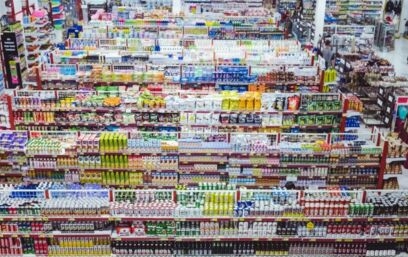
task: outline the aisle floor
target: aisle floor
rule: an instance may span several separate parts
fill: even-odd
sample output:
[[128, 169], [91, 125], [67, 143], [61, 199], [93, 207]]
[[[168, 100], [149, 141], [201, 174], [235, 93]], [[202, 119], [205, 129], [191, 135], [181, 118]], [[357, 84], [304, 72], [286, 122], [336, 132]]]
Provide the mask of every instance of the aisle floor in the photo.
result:
[[393, 64], [396, 72], [397, 77], [398, 76], [408, 76], [408, 39], [401, 38], [395, 40], [395, 51], [385, 52], [376, 51], [376, 52], [379, 56], [388, 60]]

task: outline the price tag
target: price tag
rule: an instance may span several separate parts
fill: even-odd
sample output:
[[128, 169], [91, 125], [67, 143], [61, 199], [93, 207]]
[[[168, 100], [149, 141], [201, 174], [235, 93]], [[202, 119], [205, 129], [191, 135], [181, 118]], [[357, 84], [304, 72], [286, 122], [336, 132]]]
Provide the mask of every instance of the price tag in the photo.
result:
[[221, 239], [217, 237], [218, 238], [213, 239], [216, 241], [221, 241]]
[[308, 240], [311, 242], [315, 242], [316, 240], [316, 238], [312, 238]]
[[259, 238], [253, 238], [252, 241], [259, 241]]
[[283, 238], [283, 241], [289, 241], [289, 238]]
[[309, 230], [313, 230], [315, 228], [315, 224], [313, 222], [309, 221], [306, 225], [306, 228]]
[[216, 218], [212, 218], [211, 221], [216, 222], [219, 220]]
[[287, 181], [294, 181], [292, 182], [297, 181], [297, 176], [288, 175], [286, 178]]

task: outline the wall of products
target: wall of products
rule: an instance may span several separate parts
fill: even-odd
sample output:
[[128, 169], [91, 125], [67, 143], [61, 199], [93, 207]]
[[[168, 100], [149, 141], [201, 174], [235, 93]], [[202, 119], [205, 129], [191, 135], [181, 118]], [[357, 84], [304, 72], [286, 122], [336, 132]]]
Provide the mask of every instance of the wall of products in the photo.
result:
[[324, 32], [328, 35], [336, 34], [345, 35], [352, 35], [356, 37], [369, 38], [372, 44], [374, 37], [374, 28], [376, 21], [383, 16], [383, 0], [363, 1], [345, 1], [325, 0], [326, 6], [324, 21], [325, 23]]
[[[208, 256], [232, 254], [263, 256], [272, 254], [280, 256], [297, 255], [306, 252], [310, 255], [331, 254], [329, 255], [393, 256], [406, 251], [407, 240], [405, 233], [407, 208], [405, 191], [348, 191], [337, 188], [327, 191], [322, 190], [290, 191], [280, 188], [269, 190], [231, 189], [222, 184], [205, 185], [199, 190], [192, 191], [180, 190], [100, 190], [93, 188], [65, 188], [59, 183], [43, 183], [34, 188], [28, 188], [23, 185], [14, 187], [3, 185], [2, 202], [15, 207], [0, 209], [2, 226], [1, 255], [6, 256], [28, 254], [58, 256], [76, 256], [80, 254], [104, 256], [126, 256], [133, 254], [144, 256], [158, 255], [163, 256], [191, 256], [199, 254]], [[70, 212], [75, 207], [75, 213]]]
[[255, 134], [249, 133], [222, 133], [205, 130], [200, 132], [194, 131], [177, 133], [171, 132], [67, 132], [13, 131], [1, 133], [2, 143], [1, 147], [2, 159], [1, 172], [6, 182], [15, 181], [47, 181], [74, 182], [84, 184], [96, 184], [108, 187], [124, 188], [141, 187], [193, 187], [209, 181], [213, 183], [227, 183], [230, 187], [245, 186], [257, 188], [283, 186], [291, 180], [297, 188], [328, 188], [339, 184], [349, 188], [381, 188], [383, 175], [386, 167], [388, 146], [392, 154], [396, 147], [381, 139], [379, 134], [301, 134], [282, 133], [278, 134], [264, 133]]
[[210, 93], [204, 96], [196, 95], [172, 95], [162, 96], [154, 91], [119, 91], [117, 87], [97, 87], [97, 91], [82, 91], [20, 90], [15, 92], [12, 115], [14, 120], [15, 127], [22, 130], [44, 127], [48, 130], [70, 129], [75, 127], [84, 128], [107, 128], [114, 126], [121, 128], [138, 128], [142, 130], [154, 127], [171, 127], [173, 131], [178, 131], [184, 128], [214, 128], [221, 131], [226, 128], [244, 128], [261, 131], [270, 129], [275, 131], [286, 130], [292, 132], [309, 131], [307, 130], [335, 131], [342, 122], [350, 123], [350, 118], [343, 117], [343, 102], [339, 94], [323, 93], [272, 93], [224, 91]]

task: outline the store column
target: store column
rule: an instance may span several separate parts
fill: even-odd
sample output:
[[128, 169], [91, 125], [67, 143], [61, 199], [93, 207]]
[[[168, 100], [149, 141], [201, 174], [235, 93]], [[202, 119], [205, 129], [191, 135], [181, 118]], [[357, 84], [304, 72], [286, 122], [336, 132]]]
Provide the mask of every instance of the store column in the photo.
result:
[[317, 0], [316, 3], [315, 22], [315, 32], [314, 37], [312, 40], [314, 46], [317, 46], [320, 39], [323, 35], [324, 27], [324, 21], [325, 15], [326, 9], [325, 11], [326, 5], [326, 0]]

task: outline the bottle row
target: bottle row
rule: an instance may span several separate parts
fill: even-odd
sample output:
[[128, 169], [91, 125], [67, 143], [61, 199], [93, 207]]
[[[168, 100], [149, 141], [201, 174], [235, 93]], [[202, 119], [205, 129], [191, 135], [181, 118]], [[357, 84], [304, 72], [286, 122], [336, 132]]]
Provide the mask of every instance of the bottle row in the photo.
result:
[[313, 134], [301, 133], [297, 134], [279, 133], [233, 133], [211, 132], [202, 133], [198, 132], [163, 133], [157, 132], [37, 132], [15, 131], [2, 131], [0, 135], [1, 141], [0, 150], [6, 152], [25, 152], [27, 156], [42, 157], [49, 155], [53, 157], [63, 157], [95, 154], [101, 156], [107, 154], [135, 155], [139, 154], [164, 155], [176, 154], [187, 155], [179, 158], [186, 158], [186, 162], [191, 158], [200, 158], [192, 155], [207, 155], [222, 156], [227, 155], [250, 156], [258, 154], [263, 155], [292, 155], [281, 157], [288, 162], [310, 162], [304, 157], [312, 155], [321, 155], [316, 162], [321, 163], [328, 163], [331, 159], [327, 156], [345, 155], [336, 162], [349, 162], [349, 158], [354, 158], [353, 163], [358, 163], [371, 158], [352, 155], [378, 155], [382, 153], [382, 148], [379, 144], [380, 135], [374, 134], [341, 133], [323, 134]]
[[[176, 113], [209, 114], [236, 114], [250, 112], [256, 112], [253, 114], [317, 114], [321, 113], [334, 114], [342, 112], [342, 103], [339, 94], [328, 94], [272, 93], [246, 92], [242, 93], [231, 91], [223, 91], [219, 93], [211, 93], [203, 97], [169, 95], [165, 97], [158, 95], [153, 91], [143, 91], [143, 93], [128, 92], [124, 93], [119, 92], [115, 86], [108, 91], [90, 91], [86, 92], [72, 91], [18, 91], [13, 98], [14, 102], [13, 106], [19, 119], [34, 122], [52, 122], [57, 120], [57, 116], [66, 113], [73, 115], [77, 112], [93, 112], [107, 115], [111, 112], [134, 112], [141, 116], [140, 121], [161, 120], [152, 116]], [[47, 110], [43, 112], [38, 109]]]
[[223, 217], [230, 220], [236, 218], [278, 218], [309, 219], [316, 218], [320, 219], [333, 218], [352, 218], [369, 217], [390, 217], [408, 217], [408, 209], [407, 192], [401, 191], [388, 191], [374, 190], [360, 191], [347, 191], [343, 189], [310, 191], [311, 190], [298, 191], [279, 188], [268, 190], [254, 190], [246, 189], [236, 190], [230, 185], [223, 183], [201, 183], [199, 189], [183, 190], [112, 190], [103, 189], [97, 185], [88, 185], [84, 187], [76, 184], [67, 185], [55, 183], [42, 183], [35, 185], [20, 185], [16, 187], [3, 185], [0, 209], [0, 214], [7, 217], [17, 217], [23, 215], [39, 217], [62, 217], [66, 216], [77, 217], [93, 217], [103, 215], [109, 215], [106, 217], [128, 217], [144, 219], [151, 217], [166, 217], [170, 219], [181, 218], [188, 218], [197, 219], [211, 217]]
[[171, 257], [178, 256], [227, 256], [231, 255], [238, 256], [330, 256], [371, 257], [369, 256], [391, 257], [396, 256], [407, 251], [407, 244], [403, 242], [395, 243], [387, 243], [383, 242], [377, 243], [321, 243], [313, 242], [309, 243], [289, 242], [253, 242], [249, 241], [237, 242], [173, 242], [151, 241], [124, 242], [118, 241], [111, 241], [109, 237], [74, 237], [62, 236], [58, 238], [2, 238], [0, 241], [0, 253], [3, 256], [22, 256], [22, 254], [33, 254], [37, 256], [113, 256], [149, 256]]
[[183, 239], [196, 238], [204, 239], [213, 237], [220, 238], [272, 238], [277, 239], [292, 238], [293, 240], [305, 238], [334, 239], [375, 239], [378, 237], [385, 239], [393, 239], [408, 236], [408, 222], [321, 222], [291, 221], [269, 222], [247, 221], [168, 221], [138, 221], [128, 222], [122, 221], [118, 222], [106, 221], [72, 221], [32, 222], [28, 221], [14, 222], [2, 222], [0, 232], [3, 236], [26, 235], [53, 237], [63, 235], [88, 235], [92, 236], [99, 235], [108, 235], [115, 239], [120, 237], [137, 239], [161, 237], [166, 238], [179, 238]]
[[[185, 156], [186, 155], [179, 156], [175, 155], [163, 156], [120, 155], [116, 154], [105, 154], [101, 155], [80, 155], [77, 157], [42, 158], [36, 157], [26, 157], [29, 168], [33, 169], [38, 168], [58, 169], [67, 167], [93, 169], [104, 168], [121, 169], [162, 170], [177, 170], [179, 169], [188, 170], [188, 167], [183, 169], [181, 165], [190, 163], [227, 164], [232, 167], [251, 166], [279, 167], [280, 164], [311, 164], [322, 165], [326, 164], [333, 165], [347, 165], [351, 166], [366, 165], [378, 165], [380, 158], [377, 156], [364, 155], [356, 157], [322, 156], [317, 156], [312, 159], [308, 156], [290, 156], [282, 155], [279, 157], [244, 157], [240, 158], [225, 156], [209, 156], [205, 155]], [[202, 168], [194, 169], [198, 171], [217, 170], [217, 166], [213, 169], [209, 165], [207, 170], [203, 164]], [[25, 156], [12, 158], [11, 163], [18, 159], [21, 163]], [[224, 172], [229, 172], [228, 167]]]
[[[90, 184], [97, 184], [103, 187], [118, 188], [187, 188], [195, 188], [206, 182], [210, 184], [221, 183], [225, 183], [231, 185], [232, 187], [245, 186], [252, 188], [262, 188], [283, 187], [290, 181], [296, 189], [301, 189], [311, 187], [326, 188], [339, 185], [349, 188], [377, 188], [378, 181], [376, 172], [370, 175], [365, 174], [357, 175], [337, 175], [339, 174], [321, 176], [317, 175], [313, 176], [309, 175], [304, 176], [278, 173], [273, 175], [238, 175], [228, 174], [216, 171], [198, 172], [195, 174], [189, 171], [185, 172], [181, 171], [113, 171], [89, 170], [79, 171], [74, 169], [70, 170], [59, 170], [55, 171], [50, 169], [46, 171], [30, 170], [25, 174], [16, 173], [12, 170], [0, 169], [0, 172], [4, 172], [4, 176], [9, 176], [6, 180], [10, 183], [16, 184], [20, 183], [24, 180], [27, 183], [38, 183], [38, 181], [49, 181], [65, 183], [78, 183], [83, 185]], [[18, 175], [24, 175], [24, 178], [18, 177]]]

